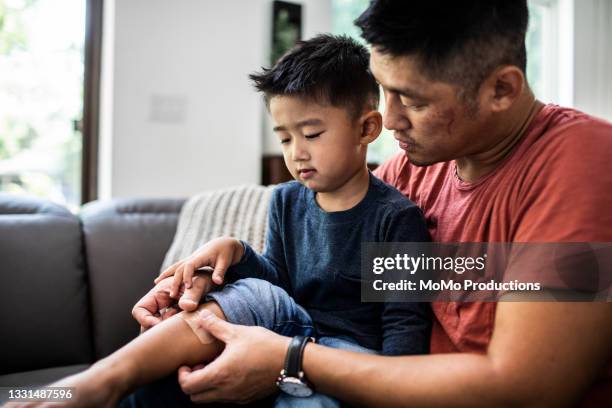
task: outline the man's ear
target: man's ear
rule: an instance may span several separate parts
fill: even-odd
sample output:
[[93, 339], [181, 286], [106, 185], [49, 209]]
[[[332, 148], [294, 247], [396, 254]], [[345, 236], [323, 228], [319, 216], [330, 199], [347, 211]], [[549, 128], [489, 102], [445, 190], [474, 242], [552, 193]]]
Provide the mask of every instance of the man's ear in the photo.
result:
[[366, 145], [371, 143], [378, 138], [382, 130], [382, 116], [380, 112], [376, 111], [370, 111], [361, 116], [359, 123], [361, 129], [360, 144]]
[[498, 68], [493, 72], [485, 82], [485, 103], [488, 104], [492, 112], [500, 112], [509, 109], [514, 103], [517, 98], [521, 95], [526, 84], [526, 80], [523, 72], [517, 66], [509, 65]]

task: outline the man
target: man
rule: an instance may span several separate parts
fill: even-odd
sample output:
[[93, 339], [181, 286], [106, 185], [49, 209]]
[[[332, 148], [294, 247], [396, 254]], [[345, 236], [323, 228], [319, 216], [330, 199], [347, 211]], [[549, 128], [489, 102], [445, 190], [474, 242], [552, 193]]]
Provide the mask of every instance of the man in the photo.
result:
[[[375, 0], [356, 22], [372, 47], [371, 70], [385, 92], [386, 110], [383, 124], [393, 132], [405, 154], [393, 158], [377, 171], [377, 175], [398, 188], [423, 208], [434, 240], [446, 242], [612, 242], [612, 174], [608, 163], [612, 145], [612, 125], [576, 111], [543, 104], [535, 99], [525, 80], [526, 59], [524, 42], [528, 16], [526, 1], [407, 2]], [[354, 404], [376, 406], [561, 406], [578, 404], [598, 406], [609, 403], [612, 393], [610, 363], [612, 352], [612, 304], [536, 302], [464, 303], [433, 303], [435, 318], [430, 355], [391, 357], [361, 355], [308, 343], [303, 350], [302, 369], [314, 389]], [[192, 370], [184, 366], [179, 372], [180, 387], [196, 402], [227, 401], [250, 402], [274, 392], [274, 382], [282, 367], [290, 340], [260, 328], [235, 326], [210, 316], [203, 319], [202, 325], [227, 345], [223, 353], [208, 366]]]

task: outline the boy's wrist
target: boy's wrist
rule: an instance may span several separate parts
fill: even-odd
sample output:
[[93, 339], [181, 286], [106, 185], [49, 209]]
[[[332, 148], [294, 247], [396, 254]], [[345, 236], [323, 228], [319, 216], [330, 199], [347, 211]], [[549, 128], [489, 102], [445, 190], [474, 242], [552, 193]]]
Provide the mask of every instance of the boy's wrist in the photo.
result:
[[234, 265], [241, 262], [242, 258], [243, 258], [246, 251], [246, 249], [244, 245], [240, 240], [236, 239], [234, 243], [235, 247], [234, 254], [234, 258], [232, 264]]

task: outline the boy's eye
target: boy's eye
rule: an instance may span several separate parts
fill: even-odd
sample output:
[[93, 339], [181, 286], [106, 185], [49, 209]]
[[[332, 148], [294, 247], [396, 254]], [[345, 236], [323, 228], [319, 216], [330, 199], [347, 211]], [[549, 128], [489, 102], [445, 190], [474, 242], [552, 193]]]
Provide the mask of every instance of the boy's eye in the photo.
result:
[[318, 133], [309, 135], [305, 135], [303, 136], [307, 139], [311, 139], [319, 137], [322, 133], [323, 133], [325, 132], [320, 132]]
[[281, 139], [280, 142], [281, 144], [285, 144], [290, 142], [290, 138], [284, 138], [286, 139]]

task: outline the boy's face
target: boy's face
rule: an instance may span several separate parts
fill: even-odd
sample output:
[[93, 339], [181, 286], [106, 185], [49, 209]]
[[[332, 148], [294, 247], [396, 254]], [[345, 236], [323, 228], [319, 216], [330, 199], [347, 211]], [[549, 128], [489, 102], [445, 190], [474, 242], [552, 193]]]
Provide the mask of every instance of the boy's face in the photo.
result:
[[367, 143], [361, 143], [361, 131], [358, 120], [351, 120], [348, 112], [344, 109], [331, 106], [324, 106], [298, 97], [288, 96], [275, 96], [270, 101], [270, 109], [275, 133], [281, 144], [286, 165], [293, 177], [310, 189], [317, 192], [332, 192], [337, 190], [364, 168]]

